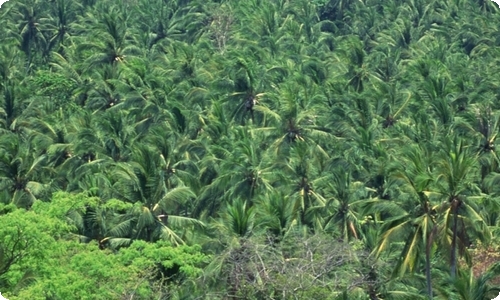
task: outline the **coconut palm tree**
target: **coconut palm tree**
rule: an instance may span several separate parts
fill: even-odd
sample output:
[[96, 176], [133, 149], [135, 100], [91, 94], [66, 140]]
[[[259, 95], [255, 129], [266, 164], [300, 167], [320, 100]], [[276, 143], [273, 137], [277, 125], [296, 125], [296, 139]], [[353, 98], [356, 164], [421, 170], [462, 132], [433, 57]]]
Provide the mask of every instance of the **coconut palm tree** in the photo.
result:
[[288, 196], [292, 204], [295, 217], [301, 224], [308, 225], [314, 224], [314, 218], [309, 219], [309, 210], [315, 207], [324, 207], [326, 202], [323, 193], [324, 182], [328, 180], [327, 175], [323, 174], [318, 166], [321, 162], [315, 155], [316, 148], [304, 143], [298, 143], [291, 147], [289, 157], [277, 157], [273, 168], [282, 172], [276, 172], [277, 178], [276, 185]]
[[15, 87], [15, 83], [10, 80], [4, 82], [2, 87], [3, 97], [3, 103], [0, 113], [2, 113], [2, 125], [3, 129], [10, 130], [12, 125], [16, 123], [16, 118], [20, 113], [20, 109], [19, 105], [16, 100]]
[[44, 55], [44, 51], [46, 47], [47, 42], [40, 27], [40, 19], [44, 12], [43, 5], [38, 1], [34, 0], [29, 3], [19, 3], [14, 12], [16, 16], [17, 23], [21, 41], [21, 49], [26, 55], [26, 71], [27, 73], [32, 70], [32, 64], [35, 60], [35, 54], [39, 54]]
[[2, 134], [0, 141], [2, 148], [0, 158], [0, 184], [4, 199], [20, 207], [26, 208], [30, 208], [38, 196], [49, 189], [50, 178], [53, 174], [53, 169], [45, 165], [46, 155], [36, 155], [29, 143], [13, 133], [8, 134]]
[[220, 201], [229, 199], [238, 198], [244, 199], [250, 203], [258, 196], [273, 190], [273, 177], [275, 177], [275, 170], [272, 168], [271, 159], [263, 149], [259, 147], [256, 136], [243, 127], [236, 127], [231, 133], [238, 142], [231, 144], [224, 144], [219, 142], [219, 145], [213, 145], [209, 147], [207, 155], [202, 160], [202, 169], [208, 168], [217, 174], [214, 179], [203, 189], [199, 198], [199, 207], [210, 207], [208, 211], [215, 212], [220, 205]]
[[[441, 158], [436, 164], [438, 174], [437, 177], [437, 193], [444, 199], [438, 211], [442, 216], [442, 224], [441, 243], [450, 250], [450, 273], [452, 278], [455, 278], [457, 271], [457, 252], [460, 248], [461, 254], [472, 243], [470, 234], [473, 233], [478, 238], [482, 240], [488, 240], [490, 237], [490, 233], [484, 221], [478, 213], [477, 205], [473, 201], [479, 191], [479, 187], [469, 179], [474, 169], [478, 157], [470, 152], [470, 148], [466, 146], [464, 141], [459, 138], [455, 137], [446, 141], [444, 146], [446, 150], [441, 153]], [[451, 240], [449, 238], [448, 232], [450, 232]]]
[[343, 241], [348, 241], [352, 239], [363, 239], [363, 232], [362, 225], [365, 218], [363, 214], [363, 207], [367, 205], [370, 201], [367, 190], [361, 182], [352, 182], [350, 171], [345, 172], [342, 168], [342, 170], [336, 170], [329, 179], [328, 187], [326, 189], [325, 194], [326, 202], [324, 206], [316, 208], [322, 210], [323, 220], [322, 227], [324, 231], [339, 233], [339, 238]]
[[268, 126], [251, 129], [255, 132], [268, 138], [270, 149], [274, 151], [275, 155], [286, 157], [290, 150], [295, 144], [302, 143], [315, 147], [315, 152], [318, 156], [329, 157], [324, 148], [325, 143], [331, 137], [329, 128], [320, 124], [320, 114], [318, 110], [321, 104], [324, 100], [323, 95], [319, 94], [318, 86], [312, 84], [311, 80], [304, 76], [298, 75], [299, 77], [294, 80], [290, 80], [280, 85], [278, 97], [279, 101], [277, 110], [279, 113], [273, 114], [273, 120], [269, 122]]
[[410, 92], [406, 91], [399, 86], [395, 83], [390, 84], [384, 83], [378, 83], [373, 91], [377, 94], [374, 95], [377, 102], [375, 106], [377, 114], [383, 118], [382, 125], [385, 129], [394, 125], [394, 124], [404, 111], [407, 107], [411, 100], [412, 96]]
[[46, 37], [47, 45], [46, 51], [54, 51], [64, 53], [62, 47], [66, 46], [66, 42], [72, 34], [72, 23], [76, 22], [77, 14], [77, 9], [81, 6], [75, 2], [64, 0], [58, 0], [51, 3], [50, 11], [48, 17], [41, 20], [43, 33]]
[[495, 263], [489, 267], [486, 271], [479, 275], [475, 275], [472, 269], [462, 270], [459, 272], [454, 280], [444, 280], [444, 283], [437, 289], [440, 296], [447, 299], [451, 298], [465, 300], [482, 299], [484, 300], [489, 299], [493, 299], [499, 294], [500, 290], [492, 281], [500, 275], [499, 263]]
[[231, 203], [227, 204], [219, 219], [213, 225], [214, 232], [218, 237], [215, 244], [210, 247], [215, 250], [222, 246], [222, 251], [210, 263], [205, 269], [204, 280], [206, 284], [216, 286], [229, 299], [238, 299], [239, 296], [248, 297], [250, 291], [247, 287], [248, 284], [262, 284], [265, 275], [262, 271], [265, 267], [262, 260], [261, 247], [256, 243], [252, 236], [257, 235], [256, 228], [255, 208], [239, 198], [234, 198]]
[[499, 160], [495, 150], [496, 150], [496, 139], [498, 130], [500, 127], [500, 116], [494, 111], [490, 105], [484, 106], [479, 106], [474, 105], [471, 112], [464, 115], [462, 120], [457, 120], [455, 127], [459, 130], [463, 130], [465, 135], [474, 139], [477, 141], [478, 161], [481, 166], [481, 179], [483, 180], [492, 172], [498, 170]]
[[227, 110], [231, 112], [232, 117], [231, 118], [244, 124], [245, 119], [251, 120], [254, 123], [260, 121], [255, 119], [255, 109], [261, 99], [269, 88], [271, 81], [271, 72], [264, 67], [264, 68], [255, 62], [251, 61], [247, 61], [237, 56], [234, 62], [235, 65], [232, 69], [232, 77], [230, 82], [233, 86], [233, 91], [230, 92], [228, 100], [234, 100], [227, 103]]
[[132, 146], [139, 137], [144, 134], [136, 131], [136, 123], [132, 116], [127, 115], [125, 111], [112, 111], [102, 114], [99, 119], [90, 113], [81, 121], [87, 126], [78, 131], [78, 141], [75, 147], [75, 152], [81, 156], [85, 156], [91, 161], [98, 159], [108, 159], [116, 162], [129, 160], [132, 150]]
[[190, 188], [180, 185], [167, 190], [166, 179], [165, 161], [157, 151], [147, 145], [136, 146], [131, 163], [119, 163], [114, 173], [116, 177], [113, 189], [116, 197], [134, 205], [127, 212], [117, 217], [119, 221], [115, 223], [113, 228], [109, 228], [107, 234], [112, 244], [114, 238], [121, 242], [126, 241], [130, 242], [135, 239], [142, 239], [148, 241], [154, 241], [160, 239], [165, 239], [175, 244], [185, 243], [182, 236], [173, 231], [172, 227], [204, 225], [199, 221], [186, 216], [171, 215], [178, 203], [182, 203], [195, 196]]
[[94, 67], [111, 66], [115, 69], [119, 65], [125, 62], [128, 56], [140, 53], [142, 51], [132, 42], [127, 26], [127, 20], [125, 15], [115, 6], [103, 9], [104, 10], [98, 12], [97, 16], [90, 17], [86, 20], [92, 20], [92, 24], [87, 24], [87, 28], [82, 29], [87, 31], [91, 30], [88, 34], [93, 39], [89, 42], [88, 40], [79, 40], [77, 48], [79, 52], [85, 59], [87, 71], [91, 71]]
[[286, 194], [282, 191], [273, 190], [273, 191], [264, 194], [256, 201], [255, 208], [258, 226], [261, 227], [274, 236], [278, 240], [287, 234], [297, 222], [297, 214], [295, 208], [295, 201], [290, 200], [291, 196]]
[[176, 0], [166, 1], [161, 0], [159, 1], [138, 1], [132, 8], [135, 12], [136, 20], [132, 20], [137, 26], [138, 32], [145, 32], [145, 43], [142, 45], [150, 50], [154, 47], [160, 49], [177, 40], [184, 40], [193, 43], [203, 30], [202, 23], [206, 17], [204, 11], [204, 7], [201, 3], [180, 1]]
[[348, 69], [347, 73], [345, 75], [348, 81], [347, 87], [351, 87], [354, 91], [359, 93], [363, 91], [367, 82], [373, 77], [367, 66], [366, 55], [362, 42], [358, 39], [353, 37], [344, 42], [343, 49], [345, 60], [344, 62]]
[[391, 168], [391, 175], [401, 181], [401, 189], [407, 194], [408, 200], [390, 203], [383, 200], [371, 204], [373, 211], [379, 210], [389, 215], [384, 221], [381, 230], [381, 237], [375, 253], [378, 257], [384, 250], [390, 249], [390, 242], [397, 238], [404, 243], [393, 273], [402, 276], [407, 272], [415, 272], [419, 268], [422, 252], [425, 252], [425, 269], [428, 298], [433, 298], [431, 271], [431, 257], [433, 250], [434, 239], [437, 233], [437, 217], [436, 204], [431, 202], [428, 196], [433, 182], [433, 176], [431, 172], [432, 156], [426, 149], [415, 145], [410, 145], [401, 152], [405, 156]]

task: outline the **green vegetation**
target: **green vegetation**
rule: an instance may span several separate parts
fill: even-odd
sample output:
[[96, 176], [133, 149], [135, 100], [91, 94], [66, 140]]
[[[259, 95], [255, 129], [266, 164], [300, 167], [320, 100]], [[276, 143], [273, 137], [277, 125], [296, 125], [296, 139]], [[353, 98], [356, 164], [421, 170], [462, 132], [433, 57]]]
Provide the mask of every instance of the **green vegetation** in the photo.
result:
[[360, 0], [219, 0], [209, 1], [163, 0], [52, 0], [9, 0], [0, 11], [0, 292], [10, 299], [486, 299], [493, 299], [500, 291], [499, 227], [500, 223], [500, 163], [496, 137], [500, 129], [500, 11], [492, 1], [468, 0]]

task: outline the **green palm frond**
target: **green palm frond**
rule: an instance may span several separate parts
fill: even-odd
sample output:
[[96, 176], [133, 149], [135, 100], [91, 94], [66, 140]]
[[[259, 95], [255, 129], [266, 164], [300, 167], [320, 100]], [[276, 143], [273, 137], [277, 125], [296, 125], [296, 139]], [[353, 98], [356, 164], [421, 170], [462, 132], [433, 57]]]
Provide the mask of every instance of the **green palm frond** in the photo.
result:
[[190, 188], [186, 187], [177, 187], [173, 189], [168, 191], [159, 202], [161, 206], [164, 211], [168, 211], [168, 206], [172, 203], [183, 203], [191, 199], [195, 198], [195, 195]]
[[160, 230], [161, 230], [160, 236], [161, 238], [170, 242], [175, 245], [179, 245], [184, 244], [184, 241], [172, 230], [166, 226], [162, 226]]
[[168, 222], [170, 227], [170, 224], [172, 228], [184, 228], [188, 226], [194, 226], [200, 228], [205, 227], [205, 225], [202, 221], [192, 218], [180, 216], [168, 215]]
[[114, 249], [118, 249], [122, 247], [127, 247], [131, 245], [133, 241], [132, 239], [126, 238], [119, 238], [114, 237], [110, 238], [106, 238], [100, 241], [100, 242], [104, 244], [108, 244], [110, 248]]
[[114, 237], [112, 238], [119, 237], [125, 237], [130, 236], [131, 233], [135, 225], [135, 221], [133, 218], [129, 218], [122, 221], [121, 221], [116, 224], [112, 225], [106, 233], [109, 237]]

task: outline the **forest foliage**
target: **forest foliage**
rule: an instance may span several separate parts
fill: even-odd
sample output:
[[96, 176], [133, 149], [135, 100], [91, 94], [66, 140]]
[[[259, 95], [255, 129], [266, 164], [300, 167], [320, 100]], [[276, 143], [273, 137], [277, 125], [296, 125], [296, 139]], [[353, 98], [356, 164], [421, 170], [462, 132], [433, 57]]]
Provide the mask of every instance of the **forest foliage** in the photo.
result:
[[118, 0], [9, 0], [0, 11], [0, 291], [10, 299], [472, 299], [491, 299], [499, 294], [499, 278], [500, 166], [497, 138], [500, 127], [500, 11], [491, 0], [244, 0]]

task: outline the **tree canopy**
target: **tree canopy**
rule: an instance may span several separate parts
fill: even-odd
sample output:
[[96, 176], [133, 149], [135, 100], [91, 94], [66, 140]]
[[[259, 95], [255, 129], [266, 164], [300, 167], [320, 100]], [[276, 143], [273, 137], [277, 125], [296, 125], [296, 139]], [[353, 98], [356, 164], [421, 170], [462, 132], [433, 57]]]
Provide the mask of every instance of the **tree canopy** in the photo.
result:
[[0, 10], [0, 291], [10, 299], [478, 299], [492, 299], [500, 292], [498, 259], [500, 210], [500, 163], [496, 137], [500, 129], [500, 31], [500, 9], [490, 1], [470, 0], [361, 0], [219, 0], [215, 1], [155, 0], [9, 0]]

